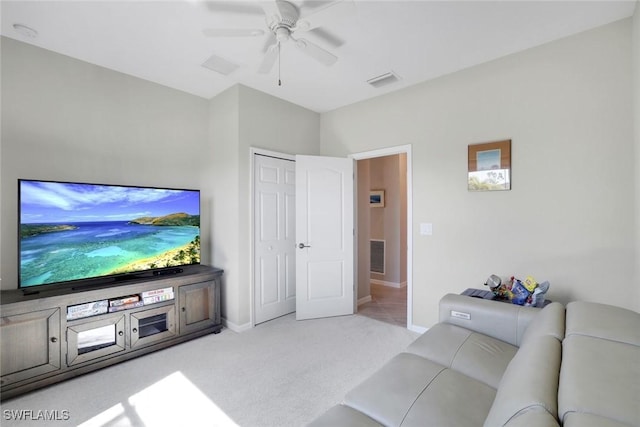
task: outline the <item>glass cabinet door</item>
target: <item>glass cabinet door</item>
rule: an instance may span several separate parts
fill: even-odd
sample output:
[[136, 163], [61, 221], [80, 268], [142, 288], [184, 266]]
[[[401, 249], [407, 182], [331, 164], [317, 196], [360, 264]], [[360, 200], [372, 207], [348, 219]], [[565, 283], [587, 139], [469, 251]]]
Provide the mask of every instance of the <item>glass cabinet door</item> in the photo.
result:
[[132, 313], [130, 317], [131, 331], [131, 347], [133, 348], [156, 342], [176, 335], [175, 308], [173, 304], [153, 309]]
[[105, 319], [87, 322], [67, 327], [67, 364], [72, 365], [121, 351], [125, 350], [125, 316], [122, 314]]

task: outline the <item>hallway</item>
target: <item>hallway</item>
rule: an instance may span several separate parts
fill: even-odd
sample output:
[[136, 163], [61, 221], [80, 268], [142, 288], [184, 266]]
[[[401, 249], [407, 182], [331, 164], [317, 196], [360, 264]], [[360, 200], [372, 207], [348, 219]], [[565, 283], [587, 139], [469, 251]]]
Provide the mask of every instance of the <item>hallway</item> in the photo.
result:
[[405, 327], [407, 327], [407, 287], [397, 288], [371, 283], [370, 288], [372, 300], [359, 306], [357, 313], [364, 316], [377, 320]]

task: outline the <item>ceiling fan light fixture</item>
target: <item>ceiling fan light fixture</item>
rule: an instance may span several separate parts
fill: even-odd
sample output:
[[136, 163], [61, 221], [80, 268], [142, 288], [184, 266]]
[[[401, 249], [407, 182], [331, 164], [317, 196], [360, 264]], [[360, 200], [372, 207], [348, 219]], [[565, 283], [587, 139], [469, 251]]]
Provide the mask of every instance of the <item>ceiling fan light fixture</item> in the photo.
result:
[[289, 40], [290, 36], [290, 31], [288, 28], [284, 27], [280, 27], [275, 30], [276, 41], [281, 42], [285, 42]]

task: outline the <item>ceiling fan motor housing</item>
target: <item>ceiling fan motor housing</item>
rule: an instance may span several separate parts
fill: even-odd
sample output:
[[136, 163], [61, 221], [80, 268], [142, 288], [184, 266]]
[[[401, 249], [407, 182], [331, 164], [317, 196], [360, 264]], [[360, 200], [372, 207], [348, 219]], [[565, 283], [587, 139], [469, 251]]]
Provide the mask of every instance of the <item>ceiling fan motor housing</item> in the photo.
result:
[[280, 18], [279, 22], [275, 22], [275, 27], [285, 27], [291, 30], [296, 24], [300, 16], [299, 12], [295, 5], [286, 1], [282, 0], [277, 0], [277, 4], [280, 14]]

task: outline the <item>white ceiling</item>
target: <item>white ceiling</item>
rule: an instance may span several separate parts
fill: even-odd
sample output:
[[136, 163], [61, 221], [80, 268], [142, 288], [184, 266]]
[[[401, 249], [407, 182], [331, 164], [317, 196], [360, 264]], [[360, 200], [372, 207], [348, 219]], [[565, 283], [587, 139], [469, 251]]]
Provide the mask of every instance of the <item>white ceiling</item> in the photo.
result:
[[[303, 37], [335, 54], [340, 59], [330, 68], [305, 55], [289, 42], [282, 47], [280, 74], [283, 86], [278, 86], [278, 65], [267, 75], [256, 72], [263, 56], [267, 36], [239, 38], [206, 38], [202, 32], [203, 28], [252, 28], [268, 30], [258, 2], [224, 1], [58, 1], [2, 0], [1, 5], [1, 34], [6, 36], [75, 58], [209, 99], [235, 84], [240, 83], [318, 112], [324, 112], [488, 61], [633, 15], [636, 1], [450, 1], [411, 0], [407, 1], [348, 0], [351, 7], [332, 5], [324, 11], [330, 15], [330, 22], [317, 31], [305, 32]], [[216, 55], [241, 66], [227, 77], [200, 66], [212, 55]], [[376, 89], [367, 84], [366, 80], [392, 70], [400, 79], [397, 83]], [[329, 2], [294, 1], [304, 15], [325, 8]], [[36, 38], [30, 38], [17, 32], [12, 26], [17, 23], [31, 27], [39, 33]]]

